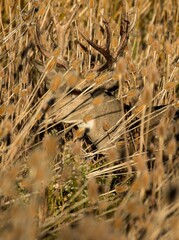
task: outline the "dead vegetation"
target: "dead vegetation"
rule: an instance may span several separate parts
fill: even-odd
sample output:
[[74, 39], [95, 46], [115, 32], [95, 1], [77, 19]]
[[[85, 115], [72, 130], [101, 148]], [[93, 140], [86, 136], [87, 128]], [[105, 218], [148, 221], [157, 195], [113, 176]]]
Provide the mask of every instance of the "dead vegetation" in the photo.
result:
[[152, 239], [179, 239], [179, 203], [178, 199], [179, 189], [179, 86], [178, 82], [179, 70], [179, 10], [178, 1], [174, 0], [155, 1], [151, 0], [143, 1], [66, 1], [46, 0], [42, 2], [34, 0], [28, 1], [9, 1], [0, 1], [0, 166], [0, 234], [2, 239]]

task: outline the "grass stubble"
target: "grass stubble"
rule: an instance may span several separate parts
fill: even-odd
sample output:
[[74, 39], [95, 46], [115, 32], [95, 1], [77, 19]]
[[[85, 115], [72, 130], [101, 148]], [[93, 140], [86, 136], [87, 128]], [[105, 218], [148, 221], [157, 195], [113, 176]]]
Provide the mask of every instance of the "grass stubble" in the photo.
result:
[[[58, 1], [54, 0], [36, 1], [0, 1], [0, 164], [0, 239], [120, 239], [179, 239], [179, 183], [178, 169], [179, 165], [179, 122], [178, 118], [179, 96], [178, 74], [179, 38], [179, 10], [178, 1], [172, 0], [156, 1], [152, 0], [124, 1]], [[124, 117], [117, 122], [119, 126], [105, 151], [94, 150], [86, 138], [84, 129], [75, 127], [77, 123], [68, 123], [61, 116], [61, 107], [65, 108], [69, 103], [60, 104], [71, 90], [83, 95], [98, 87], [102, 88], [114, 83], [118, 86], [113, 93], [120, 102]], [[86, 42], [85, 37], [101, 46], [106, 44], [106, 21], [111, 29], [110, 49], [114, 54], [120, 42], [120, 27], [123, 11], [129, 14], [129, 24], [135, 17], [133, 30], [129, 34], [129, 40], [123, 55], [119, 57], [117, 63], [103, 70], [101, 66], [107, 60]], [[41, 54], [36, 38], [39, 31], [43, 48], [52, 54]], [[103, 98], [97, 97], [92, 103], [92, 107], [103, 103]], [[93, 116], [87, 115], [83, 121], [89, 122]], [[130, 109], [126, 112], [123, 105], [129, 105]], [[104, 123], [103, 128], [108, 131], [108, 123]]]

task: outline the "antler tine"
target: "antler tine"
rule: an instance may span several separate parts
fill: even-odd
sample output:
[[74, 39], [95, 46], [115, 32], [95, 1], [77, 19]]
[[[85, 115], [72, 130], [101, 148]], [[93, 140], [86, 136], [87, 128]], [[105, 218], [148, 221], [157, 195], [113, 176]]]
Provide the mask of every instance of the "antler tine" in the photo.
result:
[[126, 47], [128, 42], [129, 36], [129, 25], [130, 25], [128, 13], [129, 13], [129, 6], [126, 0], [123, 0], [122, 3], [123, 8], [121, 20], [120, 32], [121, 38], [120, 43], [116, 52], [115, 58], [117, 62], [117, 58], [123, 55], [124, 50]]
[[[41, 44], [40, 41], [40, 31], [38, 27], [38, 22], [35, 26], [35, 40], [36, 44], [40, 51], [45, 57], [49, 58], [53, 57], [53, 54], [46, 50], [44, 48]], [[67, 61], [59, 57], [57, 57], [57, 64], [58, 64], [66, 69], [68, 69], [68, 65]]]
[[[117, 58], [123, 54], [124, 50], [127, 45], [129, 37], [129, 23], [128, 19], [122, 19], [121, 23], [121, 27], [120, 31], [121, 39], [120, 44], [116, 52], [115, 60], [116, 59], [117, 61]], [[125, 24], [125, 28], [124, 26]]]
[[57, 39], [60, 50], [60, 54], [63, 58], [64, 47], [65, 43], [65, 36], [70, 25], [76, 15], [79, 8], [79, 5], [76, 5], [75, 10], [73, 12], [71, 16], [66, 23], [62, 25], [63, 24], [60, 24], [54, 16], [53, 20], [56, 26], [57, 35]]
[[108, 21], [104, 18], [103, 17], [103, 22], [105, 26], [107, 36], [106, 39], [106, 49], [109, 53], [110, 51], [111, 37], [111, 31]]
[[40, 42], [40, 31], [38, 25], [38, 23], [36, 23], [35, 26], [35, 34], [34, 35], [36, 44], [42, 54], [48, 58], [50, 58], [50, 53], [43, 48]]
[[129, 33], [133, 30], [133, 29], [137, 19], [137, 10], [134, 8], [133, 8], [129, 15], [130, 17], [130, 15], [134, 15], [133, 19], [132, 20], [131, 22], [130, 20]]
[[105, 49], [99, 45], [90, 40], [78, 29], [78, 30], [81, 35], [88, 43], [89, 44], [96, 50], [102, 54], [105, 58], [106, 59], [106, 63], [100, 67], [101, 68], [95, 69], [95, 70], [99, 72], [102, 71], [103, 71], [109, 67], [111, 67], [113, 62], [113, 58], [110, 53], [110, 50], [109, 49]]
[[109, 54], [108, 50], [107, 52], [106, 49], [103, 48], [99, 45], [95, 43], [91, 40], [89, 39], [78, 29], [78, 30], [81, 35], [88, 43], [89, 44], [96, 50], [99, 52], [107, 59], [109, 55]]

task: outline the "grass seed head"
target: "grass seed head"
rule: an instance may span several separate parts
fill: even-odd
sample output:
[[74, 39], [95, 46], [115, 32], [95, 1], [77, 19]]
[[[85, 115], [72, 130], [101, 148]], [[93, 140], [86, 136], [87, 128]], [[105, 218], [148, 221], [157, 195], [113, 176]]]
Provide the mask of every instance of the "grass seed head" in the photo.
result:
[[95, 83], [98, 85], [100, 85], [106, 82], [107, 82], [107, 81], [109, 78], [109, 73], [107, 72], [108, 73], [104, 73], [100, 75], [95, 78]]
[[80, 128], [74, 132], [74, 134], [75, 138], [79, 139], [83, 137], [85, 133], [85, 128]]
[[76, 71], [74, 70], [76, 69], [73, 69], [67, 73], [64, 78], [64, 79], [67, 83], [68, 86], [72, 88], [73, 88], [78, 84], [79, 78], [79, 77]]
[[167, 152], [169, 156], [174, 156], [176, 152], [177, 146], [177, 145], [176, 141], [173, 137], [169, 142], [167, 146]]
[[120, 74], [124, 75], [126, 73], [127, 67], [127, 62], [125, 58], [119, 58], [119, 59], [116, 65], [116, 71], [119, 75]]
[[50, 89], [52, 92], [56, 92], [59, 88], [62, 82], [63, 77], [61, 73], [60, 72], [56, 74], [52, 80], [51, 84], [50, 85]]
[[58, 147], [58, 138], [55, 136], [49, 135], [45, 135], [45, 137], [43, 139], [43, 146], [47, 154], [51, 156], [55, 155], [56, 152]]
[[90, 82], [94, 80], [96, 78], [97, 74], [96, 72], [88, 72], [85, 76], [86, 80]]
[[102, 125], [102, 127], [105, 132], [109, 130], [110, 129], [110, 125], [108, 121], [104, 121]]
[[157, 133], [158, 137], [164, 139], [166, 135], [166, 131], [167, 133], [166, 128], [166, 119], [164, 118], [162, 118], [157, 128]]
[[149, 69], [149, 72], [146, 68], [146, 71], [149, 81], [150, 84], [157, 84], [159, 82], [160, 78], [159, 72], [156, 66], [152, 64]]
[[101, 94], [101, 96], [98, 96], [93, 99], [92, 102], [93, 105], [96, 106], [103, 104], [104, 100], [104, 98]]
[[41, 149], [37, 149], [33, 151], [32, 151], [30, 155], [29, 156], [28, 161], [30, 169], [29, 180], [31, 183], [33, 192], [34, 191], [40, 191], [44, 189], [49, 183], [51, 178], [51, 172], [49, 166], [49, 159], [45, 152]]
[[166, 54], [169, 54], [167, 55], [172, 54], [173, 54], [174, 49], [172, 44], [168, 41], [166, 41], [164, 45], [164, 47]]
[[130, 188], [126, 185], [121, 185], [117, 184], [116, 186], [115, 184], [115, 190], [117, 194], [120, 194], [128, 191], [129, 189]]
[[178, 83], [176, 82], [167, 82], [164, 87], [165, 90], [168, 91], [169, 91], [176, 87]]
[[147, 106], [150, 105], [153, 97], [152, 89], [150, 85], [146, 85], [142, 94], [141, 99], [142, 104], [147, 105]]
[[83, 121], [86, 123], [92, 120], [93, 120], [93, 116], [89, 114], [88, 114], [84, 116]]
[[48, 62], [45, 68], [45, 71], [50, 72], [54, 69], [57, 63], [57, 58], [56, 57], [52, 57]]
[[91, 204], [95, 204], [98, 200], [99, 193], [98, 190], [98, 185], [95, 178], [91, 178], [90, 180], [89, 178], [88, 185], [88, 194], [89, 200]]
[[72, 151], [74, 155], [76, 155], [81, 156], [82, 154], [82, 142], [80, 141], [75, 141], [72, 146]]

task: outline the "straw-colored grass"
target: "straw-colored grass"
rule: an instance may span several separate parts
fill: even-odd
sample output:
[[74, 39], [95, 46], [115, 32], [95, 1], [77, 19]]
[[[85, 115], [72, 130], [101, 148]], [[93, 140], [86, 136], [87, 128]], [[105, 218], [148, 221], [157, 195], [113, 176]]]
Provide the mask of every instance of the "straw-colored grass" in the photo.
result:
[[[0, 239], [125, 239], [179, 239], [179, 147], [179, 24], [179, 4], [177, 0], [115, 1], [67, 1], [47, 0], [13, 1], [0, 1]], [[100, 90], [111, 95], [120, 103], [122, 116], [114, 127], [114, 131], [103, 149], [97, 147], [89, 138], [87, 133], [77, 120], [69, 121], [71, 114], [79, 116], [83, 113], [80, 100], [85, 96], [92, 95]], [[89, 109], [105, 104], [103, 97], [99, 94], [90, 102]], [[109, 122], [103, 122], [103, 130], [110, 136]], [[82, 118], [86, 125], [94, 118], [89, 114]]]

